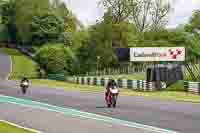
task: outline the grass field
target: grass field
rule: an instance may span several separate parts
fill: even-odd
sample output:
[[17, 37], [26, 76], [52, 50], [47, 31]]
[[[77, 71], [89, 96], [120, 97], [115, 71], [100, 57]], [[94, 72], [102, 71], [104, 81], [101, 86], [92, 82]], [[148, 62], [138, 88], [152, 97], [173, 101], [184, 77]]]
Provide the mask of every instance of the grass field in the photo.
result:
[[16, 127], [1, 121], [0, 122], [0, 133], [34, 133], [30, 131], [29, 131], [19, 128]]
[[4, 48], [3, 51], [9, 55], [11, 57], [12, 61], [12, 72], [9, 78], [10, 79], [16, 79], [21, 78], [25, 76], [31, 78], [37, 77], [37, 72], [36, 70], [37, 64], [35, 63], [27, 57], [22, 54], [16, 50], [14, 49]]
[[[125, 96], [139, 96], [152, 98], [164, 100], [177, 101], [191, 102], [196, 103], [200, 103], [200, 96], [191, 94], [184, 92], [170, 91], [152, 92], [143, 92], [135, 91], [128, 89], [121, 89], [120, 94], [120, 95]], [[32, 84], [35, 85], [45, 86], [51, 88], [63, 89], [66, 91], [74, 91], [90, 93], [102, 93], [103, 96], [104, 91], [104, 87], [100, 86], [95, 86], [83, 85], [67, 83], [63, 82], [48, 80], [32, 80]]]

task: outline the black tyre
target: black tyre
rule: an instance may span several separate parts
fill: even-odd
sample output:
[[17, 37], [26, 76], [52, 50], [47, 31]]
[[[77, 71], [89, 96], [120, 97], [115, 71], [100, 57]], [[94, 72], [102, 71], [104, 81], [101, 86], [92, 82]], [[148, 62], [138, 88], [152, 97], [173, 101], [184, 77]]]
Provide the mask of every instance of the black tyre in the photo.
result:
[[25, 94], [26, 94], [27, 88], [26, 87], [22, 87], [22, 93]]

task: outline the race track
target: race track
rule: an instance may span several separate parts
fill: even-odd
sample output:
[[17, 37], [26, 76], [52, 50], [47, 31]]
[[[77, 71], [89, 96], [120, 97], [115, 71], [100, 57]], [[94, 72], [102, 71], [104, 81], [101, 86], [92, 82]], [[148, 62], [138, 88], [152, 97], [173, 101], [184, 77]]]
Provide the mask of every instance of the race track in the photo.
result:
[[0, 103], [0, 119], [1, 119], [15, 123], [19, 124], [20, 126], [27, 127], [32, 129], [36, 129], [42, 132], [47, 133], [91, 133], [89, 132], [98, 133], [109, 133], [113, 132], [118, 133], [125, 133], [123, 132], [130, 133], [155, 133], [153, 132], [152, 132], [140, 129], [123, 126], [115, 124], [110, 124], [102, 122], [89, 119], [85, 119], [77, 117], [69, 116], [64, 115], [59, 113], [38, 109], [34, 109], [29, 107], [20, 106], [12, 104], [4, 103]]
[[198, 133], [200, 130], [199, 122], [200, 124], [200, 105], [196, 104], [177, 102], [173, 102], [161, 101], [153, 99], [140, 97], [119, 97], [118, 106], [116, 109], [109, 109], [105, 107], [105, 104], [103, 94], [94, 93], [88, 94], [90, 93], [69, 92], [65, 92], [62, 90], [56, 89], [52, 89], [41, 87], [31, 87], [27, 95], [23, 96], [19, 91], [19, 88], [14, 81], [0, 81], [0, 94], [10, 96], [46, 103], [60, 107], [71, 108], [83, 111], [88, 112], [119, 119], [142, 124], [171, 130], [183, 133]]
[[0, 78], [5, 79], [7, 78], [10, 72], [11, 68], [11, 64], [10, 60], [8, 56], [2, 52], [2, 49], [0, 49]]

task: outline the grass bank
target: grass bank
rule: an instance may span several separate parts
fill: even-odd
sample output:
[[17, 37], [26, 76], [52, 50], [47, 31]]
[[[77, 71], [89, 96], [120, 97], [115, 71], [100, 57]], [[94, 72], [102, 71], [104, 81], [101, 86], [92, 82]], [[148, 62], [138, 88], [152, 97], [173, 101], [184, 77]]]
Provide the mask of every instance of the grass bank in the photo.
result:
[[34, 78], [37, 77], [37, 73], [36, 68], [37, 68], [37, 64], [27, 57], [19, 52], [18, 50], [14, 49], [7, 48], [3, 48], [3, 51], [11, 57], [12, 61], [12, 72], [9, 78], [10, 79], [20, 79], [25, 76], [26, 77], [30, 78]]
[[20, 128], [16, 127], [5, 122], [0, 121], [0, 133], [35, 133], [30, 131]]

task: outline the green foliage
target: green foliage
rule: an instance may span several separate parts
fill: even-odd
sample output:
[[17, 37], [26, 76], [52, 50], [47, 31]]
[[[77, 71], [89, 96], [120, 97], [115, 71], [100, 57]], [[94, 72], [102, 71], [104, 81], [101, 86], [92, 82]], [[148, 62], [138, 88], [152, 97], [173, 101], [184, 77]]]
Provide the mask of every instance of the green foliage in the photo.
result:
[[157, 47], [164, 46], [162, 47], [167, 46], [165, 47], [170, 46], [183, 46], [185, 45], [187, 40], [186, 35], [184, 32], [181, 32], [176, 30], [172, 30], [160, 29], [161, 30], [154, 31], [144, 32], [143, 37], [144, 40], [141, 41], [145, 44], [142, 46], [156, 46], [154, 47], [159, 46]]
[[49, 44], [45, 45], [41, 48], [40, 49], [36, 55], [36, 59], [40, 64], [47, 72], [48, 73], [62, 73], [71, 74], [72, 70], [72, 64], [74, 57], [73, 53], [69, 47], [65, 47], [63, 44]]
[[81, 24], [73, 14], [67, 7], [65, 3], [62, 1], [58, 0], [54, 0], [54, 4], [53, 2], [52, 6], [54, 10], [54, 14], [55, 12], [56, 16], [60, 16], [63, 19], [64, 23], [64, 31], [67, 32], [75, 32], [77, 30], [78, 26], [81, 26]]
[[41, 44], [48, 42], [58, 42], [56, 41], [62, 42], [64, 41], [63, 34], [65, 32], [73, 32], [77, 30], [77, 24], [79, 23], [76, 18], [68, 9], [64, 3], [59, 0], [41, 0], [10, 0], [1, 6], [2, 23], [7, 27], [11, 40], [11, 41], [19, 43], [28, 44], [36, 43]]
[[[109, 20], [111, 19], [110, 12], [107, 12], [104, 16], [104, 21], [98, 23], [92, 27], [91, 28], [89, 32], [90, 36], [89, 41], [89, 45], [92, 45], [93, 49], [93, 50], [95, 53], [93, 57], [98, 65], [102, 68], [110, 66], [112, 66], [117, 63], [116, 62], [117, 60], [115, 56], [112, 47], [113, 49], [113, 43], [112, 36], [113, 38], [112, 29], [112, 21]], [[98, 61], [97, 58], [97, 57], [99, 57]]]
[[129, 5], [130, 0], [101, 0], [100, 3], [101, 4], [105, 7], [103, 8], [106, 8], [106, 10], [110, 10], [112, 15], [112, 19], [114, 23], [118, 23], [123, 21], [127, 19], [130, 15], [131, 11], [129, 7], [131, 5]]
[[[17, 37], [16, 32], [17, 31], [15, 21], [15, 17], [16, 13], [15, 10], [16, 6], [15, 4], [15, 0], [11, 0], [6, 2], [5, 0], [0, 6], [1, 14], [1, 23], [5, 26], [7, 31], [8, 31], [8, 38], [10, 38], [10, 40], [13, 44], [14, 43], [17, 41]], [[7, 41], [9, 41], [8, 39]]]
[[176, 83], [172, 85], [167, 88], [168, 91], [186, 91], [186, 89], [184, 87], [184, 82], [183, 81], [180, 81], [176, 82]]
[[[42, 44], [43, 44], [47, 42], [54, 42], [59, 41], [62, 32], [63, 34], [64, 30], [64, 24], [62, 20], [63, 19], [61, 19], [53, 13], [44, 13], [46, 14], [41, 14], [37, 16], [34, 16], [33, 19], [31, 27], [32, 35], [32, 43], [37, 44], [35, 43]], [[61, 39], [60, 41], [62, 41]]]
[[[32, 33], [32, 28], [31, 28], [33, 20], [34, 17], [41, 16], [43, 13], [45, 16], [45, 13], [50, 12], [50, 4], [49, 0], [42, 0], [44, 1], [36, 0], [31, 1], [29, 0], [15, 0], [15, 7], [16, 5], [15, 12], [15, 17], [16, 19], [14, 20], [16, 24], [17, 31], [18, 43], [30, 43], [31, 45]], [[21, 6], [22, 5], [24, 6]]]
[[200, 27], [200, 10], [195, 10], [193, 13], [192, 18], [191, 16], [190, 21], [188, 25], [187, 24], [185, 28], [186, 30], [186, 31], [190, 32], [194, 32], [195, 29], [198, 29], [199, 31]]
[[83, 74], [89, 71], [90, 71], [96, 67], [95, 65], [96, 59], [95, 45], [93, 44], [89, 44], [89, 42], [87, 41], [85, 41], [80, 48], [77, 49], [76, 55], [78, 59], [78, 61], [76, 61], [76, 63], [75, 67], [77, 70], [76, 72], [79, 74]]
[[126, 47], [132, 44], [135, 44], [133, 43], [137, 40], [138, 36], [138, 32], [137, 34], [136, 29], [134, 25], [125, 21], [123, 22], [121, 22], [117, 24], [113, 24], [112, 27], [112, 35], [113, 45], [119, 47]]
[[10, 39], [9, 38], [8, 32], [4, 25], [0, 24], [0, 42], [6, 42]]

